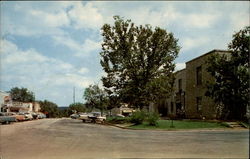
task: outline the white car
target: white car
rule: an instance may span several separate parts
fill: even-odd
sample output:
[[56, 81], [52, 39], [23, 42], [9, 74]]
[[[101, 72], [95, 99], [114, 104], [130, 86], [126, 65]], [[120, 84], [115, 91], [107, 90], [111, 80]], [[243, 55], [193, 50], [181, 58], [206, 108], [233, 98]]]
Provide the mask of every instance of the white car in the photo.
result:
[[33, 118], [32, 114], [27, 112], [28, 113], [24, 113], [26, 119], [29, 120], [33, 120]]
[[80, 114], [80, 117], [78, 118], [84, 122], [92, 122], [94, 123], [99, 122], [103, 123], [106, 119], [106, 116], [101, 116], [101, 113], [97, 112], [94, 112], [90, 113], [86, 113]]
[[79, 114], [79, 115], [78, 119], [82, 120], [84, 122], [90, 121], [91, 123], [91, 119], [88, 117], [93, 115], [90, 113], [83, 113]]
[[77, 119], [81, 116], [78, 114], [72, 114], [69, 116], [73, 119]]

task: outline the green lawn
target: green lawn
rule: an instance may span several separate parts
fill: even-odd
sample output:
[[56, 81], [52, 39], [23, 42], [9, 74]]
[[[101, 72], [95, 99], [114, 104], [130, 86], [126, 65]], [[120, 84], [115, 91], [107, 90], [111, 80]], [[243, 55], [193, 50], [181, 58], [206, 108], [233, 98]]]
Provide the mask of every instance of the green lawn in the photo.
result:
[[226, 126], [222, 124], [214, 122], [198, 121], [188, 121], [174, 120], [173, 123], [174, 127], [172, 129], [171, 126], [171, 120], [159, 120], [158, 122], [158, 126], [149, 126], [147, 122], [142, 123], [144, 124], [130, 126], [131, 128], [146, 129], [168, 129], [172, 130], [177, 129], [190, 129], [207, 128], [226, 128]]

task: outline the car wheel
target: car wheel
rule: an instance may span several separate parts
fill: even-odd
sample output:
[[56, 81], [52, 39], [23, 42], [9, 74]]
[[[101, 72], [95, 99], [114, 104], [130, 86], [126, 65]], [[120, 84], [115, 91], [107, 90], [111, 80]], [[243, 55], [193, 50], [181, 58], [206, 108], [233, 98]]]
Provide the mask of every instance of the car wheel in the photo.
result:
[[84, 119], [81, 121], [84, 123], [87, 121]]

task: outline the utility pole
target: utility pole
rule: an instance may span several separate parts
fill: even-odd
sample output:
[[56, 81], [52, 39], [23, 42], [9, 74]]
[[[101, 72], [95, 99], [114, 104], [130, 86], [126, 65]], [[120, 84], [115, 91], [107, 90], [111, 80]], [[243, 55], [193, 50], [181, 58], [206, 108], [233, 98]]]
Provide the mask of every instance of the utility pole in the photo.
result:
[[75, 105], [75, 87], [73, 87], [73, 102]]

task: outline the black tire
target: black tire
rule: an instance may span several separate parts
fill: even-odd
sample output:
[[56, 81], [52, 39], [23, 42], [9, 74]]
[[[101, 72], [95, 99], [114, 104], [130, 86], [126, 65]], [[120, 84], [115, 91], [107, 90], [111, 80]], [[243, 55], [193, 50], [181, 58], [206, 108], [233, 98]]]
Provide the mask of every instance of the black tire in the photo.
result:
[[85, 123], [87, 121], [84, 119], [82, 119], [82, 122]]

